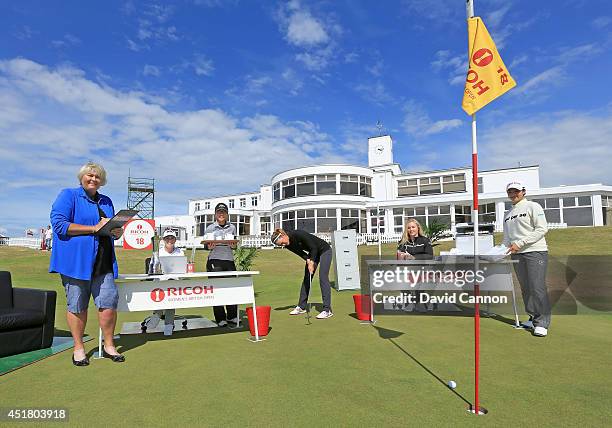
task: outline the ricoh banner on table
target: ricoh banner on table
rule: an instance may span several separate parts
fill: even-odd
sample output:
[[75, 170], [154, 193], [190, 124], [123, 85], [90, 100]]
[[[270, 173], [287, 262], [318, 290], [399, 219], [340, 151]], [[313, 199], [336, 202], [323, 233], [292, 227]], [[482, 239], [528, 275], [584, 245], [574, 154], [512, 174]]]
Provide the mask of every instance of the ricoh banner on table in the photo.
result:
[[254, 302], [254, 295], [251, 277], [245, 277], [159, 280], [129, 280], [117, 282], [119, 295], [118, 311], [138, 311], [187, 308], [209, 306], [217, 306], [233, 304], [250, 304]]
[[479, 268], [475, 270], [473, 257], [454, 257], [450, 256], [432, 260], [411, 260], [407, 261], [385, 260], [367, 260], [368, 272], [368, 278], [367, 291], [404, 291], [409, 290], [472, 291], [474, 281], [478, 282], [481, 291], [513, 291], [512, 272], [513, 260], [490, 261], [485, 258], [479, 261]]

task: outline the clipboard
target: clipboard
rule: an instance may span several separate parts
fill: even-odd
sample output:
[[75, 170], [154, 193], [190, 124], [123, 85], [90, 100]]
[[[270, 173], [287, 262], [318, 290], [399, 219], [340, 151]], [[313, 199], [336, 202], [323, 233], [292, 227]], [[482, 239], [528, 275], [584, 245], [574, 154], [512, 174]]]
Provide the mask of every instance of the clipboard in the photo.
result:
[[121, 210], [114, 215], [96, 234], [100, 236], [112, 236], [111, 231], [116, 228], [121, 228], [131, 219], [138, 213], [138, 210], [134, 210], [124, 209], [126, 210]]

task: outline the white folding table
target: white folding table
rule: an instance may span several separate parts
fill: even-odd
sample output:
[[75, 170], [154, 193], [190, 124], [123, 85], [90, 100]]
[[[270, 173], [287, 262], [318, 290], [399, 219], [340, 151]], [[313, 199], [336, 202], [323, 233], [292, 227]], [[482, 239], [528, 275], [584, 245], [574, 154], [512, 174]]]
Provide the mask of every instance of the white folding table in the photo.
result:
[[[259, 341], [257, 313], [255, 307], [255, 296], [253, 284], [253, 276], [258, 275], [260, 271], [224, 271], [222, 272], [198, 272], [192, 273], [155, 275], [143, 274], [129, 274], [119, 275], [116, 281], [119, 295], [117, 312], [154, 311], [158, 310], [216, 306], [248, 304], [252, 304], [255, 329], [255, 342]], [[102, 356], [102, 332], [100, 328], [99, 335], [99, 342], [98, 357]]]

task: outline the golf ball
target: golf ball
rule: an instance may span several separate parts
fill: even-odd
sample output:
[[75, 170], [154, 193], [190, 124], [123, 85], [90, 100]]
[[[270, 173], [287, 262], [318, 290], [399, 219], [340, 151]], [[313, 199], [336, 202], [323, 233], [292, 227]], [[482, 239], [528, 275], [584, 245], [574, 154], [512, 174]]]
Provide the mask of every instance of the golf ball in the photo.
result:
[[447, 384], [450, 389], [455, 389], [457, 385], [456, 382], [451, 380]]

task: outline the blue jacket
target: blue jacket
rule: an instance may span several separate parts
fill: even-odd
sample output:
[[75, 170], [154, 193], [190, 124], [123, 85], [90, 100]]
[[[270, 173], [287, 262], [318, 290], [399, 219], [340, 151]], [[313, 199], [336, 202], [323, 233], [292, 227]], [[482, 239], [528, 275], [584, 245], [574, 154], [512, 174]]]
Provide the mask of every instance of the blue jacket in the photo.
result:
[[[53, 232], [53, 241], [49, 272], [54, 272], [82, 280], [91, 280], [99, 242], [98, 236], [88, 235], [68, 236], [68, 228], [71, 223], [86, 225], [95, 225], [99, 222], [100, 216], [98, 211], [98, 204], [107, 217], [111, 218], [114, 214], [114, 208], [111, 199], [101, 193], [97, 204], [90, 198], [82, 187], [77, 188], [63, 189], [58, 196], [53, 204], [50, 216]], [[114, 276], [118, 276], [118, 269], [113, 245], [112, 253]]]

